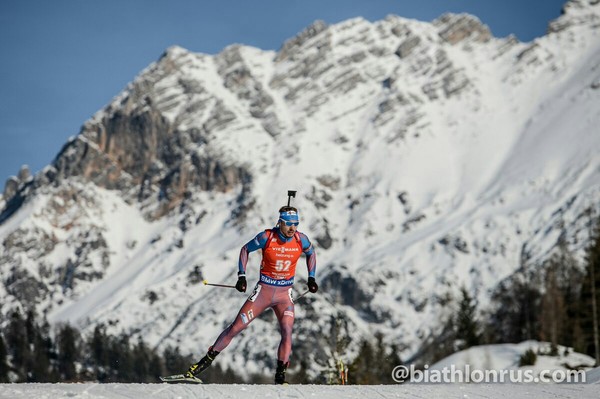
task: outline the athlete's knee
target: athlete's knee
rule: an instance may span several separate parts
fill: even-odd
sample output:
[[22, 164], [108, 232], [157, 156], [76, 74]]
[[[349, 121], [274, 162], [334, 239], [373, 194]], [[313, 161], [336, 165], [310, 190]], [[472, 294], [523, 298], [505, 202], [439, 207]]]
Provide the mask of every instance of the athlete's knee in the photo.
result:
[[280, 328], [281, 334], [287, 336], [291, 336], [292, 334], [293, 327], [290, 325], [281, 325]]
[[280, 324], [280, 329], [282, 337], [290, 337], [292, 336], [293, 324], [293, 319], [289, 320], [284, 319]]
[[232, 324], [230, 328], [230, 334], [232, 335], [236, 335], [238, 334], [245, 329], [248, 325], [248, 323], [242, 321], [238, 318]]

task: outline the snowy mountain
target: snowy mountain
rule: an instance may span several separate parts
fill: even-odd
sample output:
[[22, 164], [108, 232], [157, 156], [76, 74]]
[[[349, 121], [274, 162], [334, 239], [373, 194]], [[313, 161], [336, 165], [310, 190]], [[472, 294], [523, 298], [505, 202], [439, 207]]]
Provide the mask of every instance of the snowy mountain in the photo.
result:
[[[203, 286], [201, 281], [234, 284], [240, 247], [263, 229], [273, 226], [288, 189], [297, 189], [303, 230], [317, 247], [319, 293], [298, 300], [294, 353], [325, 366], [340, 335], [351, 338], [343, 357], [352, 359], [359, 341], [379, 332], [402, 349], [401, 358], [414, 358], [424, 341], [438, 332], [440, 320], [454, 310], [448, 303], [464, 284], [485, 307], [491, 289], [518, 269], [524, 258], [533, 264], [548, 258], [561, 236], [578, 256], [588, 240], [590, 213], [597, 212], [600, 189], [600, 3], [596, 0], [570, 0], [560, 18], [550, 24], [547, 35], [530, 43], [494, 36], [472, 15], [445, 14], [431, 23], [391, 16], [374, 23], [358, 18], [330, 26], [318, 21], [285, 43], [277, 53], [235, 44], [212, 56], [171, 47], [91, 119], [44, 170], [31, 177], [26, 171], [10, 180], [0, 201], [0, 314], [19, 306], [34, 307], [55, 323], [69, 321], [86, 330], [102, 322], [112, 331], [139, 335], [155, 346], [178, 345], [183, 351], [201, 355], [236, 314], [245, 297], [233, 290]], [[279, 335], [271, 313], [255, 321], [220, 357], [221, 364], [243, 372], [260, 372], [272, 366]], [[259, 254], [250, 255], [248, 281], [257, 281]], [[302, 293], [307, 275], [301, 263], [295, 288]]]

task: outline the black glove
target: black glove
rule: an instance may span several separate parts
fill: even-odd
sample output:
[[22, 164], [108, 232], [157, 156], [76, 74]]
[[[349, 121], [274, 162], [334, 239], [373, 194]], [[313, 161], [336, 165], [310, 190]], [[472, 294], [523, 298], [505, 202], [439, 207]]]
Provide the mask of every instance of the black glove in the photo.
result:
[[242, 275], [238, 277], [238, 280], [235, 286], [236, 289], [240, 292], [246, 292], [247, 284], [247, 283], [246, 279], [244, 275]]
[[308, 284], [308, 290], [312, 293], [316, 293], [318, 290], [318, 285], [316, 282], [314, 277], [310, 277], [309, 276], [307, 286]]

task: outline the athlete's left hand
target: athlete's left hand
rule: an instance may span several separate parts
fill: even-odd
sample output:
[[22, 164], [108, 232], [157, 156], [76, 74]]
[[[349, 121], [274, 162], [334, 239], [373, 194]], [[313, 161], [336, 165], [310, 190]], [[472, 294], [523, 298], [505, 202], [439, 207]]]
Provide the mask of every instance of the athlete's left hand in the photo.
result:
[[312, 293], [316, 293], [318, 290], [318, 285], [314, 277], [310, 277], [309, 276], [307, 286], [308, 284], [308, 290]]

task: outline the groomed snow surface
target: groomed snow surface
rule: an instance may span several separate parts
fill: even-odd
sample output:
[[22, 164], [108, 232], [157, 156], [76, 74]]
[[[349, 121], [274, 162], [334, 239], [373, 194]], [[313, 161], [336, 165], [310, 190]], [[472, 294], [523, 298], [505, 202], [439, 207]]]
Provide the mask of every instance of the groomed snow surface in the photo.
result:
[[579, 399], [598, 398], [600, 371], [595, 368], [596, 382], [585, 384], [414, 384], [367, 386], [290, 385], [286, 386], [264, 385], [188, 385], [144, 384], [0, 384], [0, 398], [13, 399], [25, 398], [48, 399], [71, 398], [101, 399], [112, 398], [208, 398], [212, 399], [227, 398], [259, 399], [266, 398], [280, 398], [351, 399], [388, 398], [487, 398], [491, 399], [500, 398], [522, 399], [545, 398], [575, 398]]
[[[458, 352], [429, 367], [427, 377], [416, 378], [413, 371], [412, 383], [393, 385], [350, 385], [346, 386], [302, 385], [277, 386], [273, 385], [215, 384], [196, 385], [182, 384], [101, 384], [97, 383], [51, 384], [44, 383], [22, 384], [0, 384], [0, 399], [34, 398], [38, 399], [71, 398], [103, 399], [116, 398], [209, 398], [213, 399], [226, 398], [298, 398], [366, 399], [375, 398], [507, 398], [515, 399], [524, 398], [597, 398], [600, 387], [600, 367], [590, 368], [594, 361], [591, 357], [574, 352], [569, 348], [558, 346], [559, 356], [540, 355], [548, 350], [550, 344], [533, 341], [526, 341], [518, 344], [482, 345]], [[476, 379], [474, 373], [467, 381], [464, 374], [457, 377], [454, 370], [464, 370], [468, 364], [470, 370], [511, 371], [503, 379], [492, 376], [487, 379]], [[538, 354], [535, 366], [518, 367], [518, 359], [526, 350], [533, 350]], [[550, 382], [537, 382], [544, 371], [557, 372], [562, 375]], [[566, 364], [569, 368], [588, 369], [575, 377], [564, 377], [567, 372]], [[529, 371], [537, 380], [526, 378]], [[449, 374], [440, 373], [445, 369], [452, 370]], [[518, 379], [510, 376], [523, 376]], [[436, 375], [445, 377], [436, 379]]]

